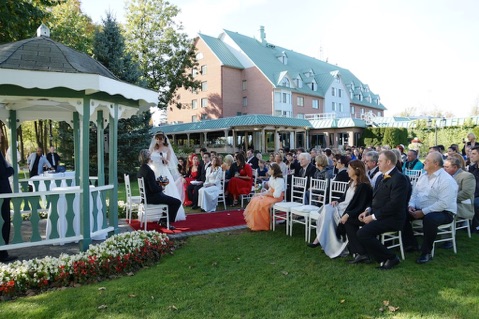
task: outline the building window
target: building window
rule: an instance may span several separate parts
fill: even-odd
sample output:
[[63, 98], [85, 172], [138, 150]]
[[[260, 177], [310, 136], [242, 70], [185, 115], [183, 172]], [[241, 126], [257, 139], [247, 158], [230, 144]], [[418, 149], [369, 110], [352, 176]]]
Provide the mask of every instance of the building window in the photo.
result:
[[208, 106], [208, 98], [202, 98], [201, 101], [201, 107], [204, 108]]
[[275, 112], [275, 116], [281, 116], [282, 112], [280, 110], [276, 110]]
[[192, 109], [197, 109], [197, 100], [195, 99], [194, 101], [193, 99], [191, 103]]
[[206, 75], [207, 73], [207, 67], [206, 65], [202, 65], [201, 68], [201, 72], [199, 72], [203, 75]]
[[286, 93], [283, 93], [282, 96], [282, 103], [285, 103], [290, 104], [290, 94]]
[[242, 112], [237, 112], [237, 116], [241, 116], [242, 114]]
[[283, 77], [283, 81], [282, 79], [281, 85], [285, 87], [290, 87], [290, 83], [289, 79], [285, 77], [284, 79]]
[[304, 119], [304, 114], [300, 113], [298, 113], [296, 117], [299, 119]]
[[340, 89], [338, 89], [338, 97], [342, 98], [340, 97], [342, 97], [342, 90]]
[[243, 97], [242, 102], [242, 106], [245, 107], [248, 105], [247, 97]]
[[354, 106], [351, 106], [351, 114], [355, 114], [355, 110]]
[[200, 60], [204, 57], [203, 54], [204, 53], [198, 52], [196, 55], [196, 60]]
[[332, 102], [332, 111], [336, 111], [336, 102]]
[[248, 81], [244, 80], [242, 82], [242, 89], [244, 92], [247, 88], [247, 82]]
[[314, 91], [316, 91], [316, 86], [315, 82], [312, 82], [311, 85], [311, 89]]
[[304, 105], [304, 97], [297, 97], [297, 106], [303, 107]]
[[360, 114], [363, 115], [365, 112], [364, 108], [361, 108]]
[[192, 74], [193, 78], [197, 78], [196, 77], [198, 74], [198, 70], [194, 68], [193, 70], [192, 68]]
[[343, 110], [342, 103], [338, 103], [339, 111], [339, 112], [343, 112]]
[[332, 96], [336, 96], [336, 88], [332, 87], [331, 91], [332, 95]]
[[196, 115], [193, 115], [191, 118], [192, 122], [197, 122], [198, 120]]
[[208, 118], [207, 114], [202, 114], [201, 116], [201, 120], [207, 120]]
[[312, 108], [317, 109], [319, 109], [319, 101], [317, 100], [312, 100]]
[[202, 82], [201, 85], [201, 91], [207, 91], [208, 87], [206, 80], [205, 82]]
[[379, 110], [377, 115], [379, 116], [377, 117], [380, 117], [382, 116], [382, 114]]

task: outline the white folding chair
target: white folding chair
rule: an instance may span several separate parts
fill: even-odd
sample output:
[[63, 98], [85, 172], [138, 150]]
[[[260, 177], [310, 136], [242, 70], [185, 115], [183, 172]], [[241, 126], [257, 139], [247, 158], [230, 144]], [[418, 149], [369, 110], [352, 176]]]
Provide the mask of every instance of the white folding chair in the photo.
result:
[[321, 209], [325, 202], [326, 193], [328, 184], [327, 180], [315, 179], [311, 179], [311, 185], [309, 191], [309, 204], [300, 206], [292, 207], [290, 213], [290, 220], [289, 227], [290, 225], [289, 235], [292, 236], [293, 224], [301, 224], [305, 226], [305, 241], [308, 242], [310, 237], [309, 217], [312, 212], [315, 212], [319, 214]]
[[414, 187], [422, 172], [422, 170], [411, 170], [407, 169], [404, 171], [404, 175], [408, 176], [410, 180], [412, 186]]
[[455, 254], [457, 254], [456, 239], [456, 234], [455, 221], [453, 220], [452, 222], [448, 224], [440, 225], [438, 228], [438, 232], [436, 238], [436, 239], [433, 244], [433, 248], [431, 253], [432, 257], [434, 257], [435, 245], [436, 243], [447, 242], [451, 241], [453, 245], [453, 250]]
[[140, 221], [140, 229], [143, 223], [145, 224], [145, 232], [147, 229], [147, 225], [148, 221], [159, 221], [166, 218], [166, 227], [168, 228], [170, 227], [169, 222], [168, 205], [164, 204], [147, 204], [146, 193], [145, 191], [144, 178], [138, 178], [138, 182], [140, 194], [141, 202], [138, 208], [138, 218]]
[[331, 180], [330, 184], [329, 195], [329, 204], [333, 201], [339, 200], [344, 193], [345, 193], [347, 188], [348, 182], [344, 182]]
[[471, 232], [470, 228], [471, 222], [469, 219], [460, 217], [459, 218], [456, 214], [455, 219], [455, 225], [456, 231], [459, 229], [466, 229], [468, 234], [468, 237], [471, 238]]
[[[438, 228], [436, 239], [433, 244], [433, 248], [430, 255], [434, 256], [435, 246], [436, 243], [446, 242], [451, 241], [453, 244], [453, 250], [457, 255], [456, 240], [456, 233], [455, 222], [454, 219], [451, 223], [440, 225]], [[413, 229], [414, 235], [423, 236], [423, 225], [422, 220], [413, 220], [411, 223]]]
[[402, 239], [402, 231], [398, 230], [400, 231], [394, 231], [388, 232], [381, 234], [381, 242], [384, 246], [385, 243], [389, 243], [388, 247], [389, 249], [399, 247], [400, 249], [401, 256], [402, 260], [405, 260], [405, 256], [404, 251]]
[[274, 231], [275, 229], [277, 219], [278, 220], [284, 220], [286, 223], [286, 236], [289, 232], [289, 228], [290, 214], [291, 208], [304, 205], [306, 186], [308, 177], [297, 177], [293, 176], [291, 184], [291, 202], [280, 202], [273, 205], [272, 209], [271, 224], [270, 228]]
[[248, 194], [246, 194], [240, 195], [241, 201], [241, 207], [244, 208], [244, 201], [249, 201], [255, 195], [257, 179], [257, 173], [255, 169], [253, 172], [253, 181], [250, 193]]
[[218, 196], [218, 204], [222, 202], [223, 202], [224, 206], [224, 210], [226, 210], [226, 201], [224, 193], [225, 193], [225, 177], [226, 171], [223, 171], [222, 174], [221, 184], [220, 188], [221, 188], [220, 192]]
[[128, 174], [124, 174], [125, 187], [126, 191], [126, 219], [130, 222], [131, 222], [133, 209], [135, 208], [138, 209], [138, 205], [139, 205], [141, 201], [140, 196], [132, 196], [130, 178]]

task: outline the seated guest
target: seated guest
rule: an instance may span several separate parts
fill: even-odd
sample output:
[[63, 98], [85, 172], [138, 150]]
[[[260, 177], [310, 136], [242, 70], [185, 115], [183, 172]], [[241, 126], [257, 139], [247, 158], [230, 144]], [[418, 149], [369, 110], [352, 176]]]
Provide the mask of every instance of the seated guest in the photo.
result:
[[282, 173], [283, 176], [287, 176], [289, 168], [283, 160], [283, 156], [279, 152], [274, 155], [274, 162], [275, 162], [280, 166]]
[[260, 183], [268, 180], [269, 178], [268, 171], [268, 167], [266, 166], [266, 162], [263, 160], [259, 160], [258, 163], [258, 167], [256, 170], [257, 177], [258, 183]]
[[284, 188], [284, 181], [280, 167], [275, 163], [271, 163], [268, 173], [271, 177], [268, 182], [268, 190], [266, 190], [261, 193], [254, 196], [246, 207], [244, 213], [244, 217], [248, 227], [253, 231], [266, 230], [270, 230], [270, 209], [274, 204], [283, 200]]
[[[409, 201], [408, 211], [410, 220], [419, 219], [423, 219], [423, 242], [421, 248], [421, 256], [415, 261], [420, 264], [429, 262], [432, 258], [431, 253], [438, 230], [438, 226], [445, 224], [451, 223], [457, 211], [457, 194], [458, 186], [456, 182], [443, 168], [443, 161], [442, 154], [438, 152], [430, 152], [426, 157], [424, 164], [425, 173], [420, 176], [416, 183]], [[406, 222], [403, 231], [403, 242], [406, 247], [417, 247], [417, 241], [413, 233], [412, 227], [410, 222]]]
[[27, 164], [29, 168], [30, 177], [37, 176], [43, 174], [44, 170], [44, 166], [50, 169], [52, 169], [52, 167], [50, 163], [47, 159], [43, 154], [43, 151], [41, 147], [37, 147], [36, 152], [31, 154], [30, 155], [27, 160]]
[[[156, 181], [155, 174], [154, 172], [148, 164], [151, 160], [150, 155], [150, 151], [147, 149], [141, 149], [139, 156], [140, 168], [138, 174], [137, 173], [138, 178], [144, 178], [145, 189], [145, 193], [146, 199], [148, 204], [163, 204], [168, 205], [168, 213], [170, 221], [175, 221], [178, 210], [181, 205], [181, 201], [174, 197], [166, 195], [163, 191], [163, 187]], [[170, 226], [169, 230], [173, 230], [176, 228], [174, 226]], [[163, 223], [162, 226], [167, 227]]]
[[468, 172], [472, 173], [476, 180], [476, 186], [474, 198], [474, 209], [475, 213], [474, 217], [472, 221], [472, 227], [471, 231], [475, 232], [479, 232], [479, 145], [475, 145], [471, 150], [469, 154], [470, 165], [468, 167]]
[[192, 201], [192, 209], [199, 209], [198, 198], [198, 192], [203, 186], [204, 181], [205, 183], [207, 169], [209, 168], [211, 164], [210, 159], [210, 153], [205, 151], [202, 156], [203, 158], [203, 164], [200, 164], [201, 170], [200, 176], [197, 176], [196, 183], [190, 182], [190, 184], [187, 188], [187, 194], [190, 201]]
[[252, 177], [253, 173], [250, 165], [246, 164], [245, 157], [243, 153], [238, 153], [236, 157], [236, 162], [238, 171], [235, 174], [230, 180], [228, 184], [228, 194], [233, 197], [233, 206], [238, 205], [238, 196], [248, 194], [251, 192], [252, 188], [253, 181]]
[[375, 151], [367, 151], [369, 152], [365, 152], [361, 160], [365, 163], [367, 171], [367, 175], [370, 181], [373, 188], [374, 189], [376, 189], [377, 184], [378, 180], [382, 180], [382, 174], [377, 164], [378, 163], [379, 153]]
[[421, 163], [417, 157], [417, 151], [415, 150], [409, 150], [407, 154], [407, 161], [403, 163], [403, 171], [406, 175], [407, 174], [407, 170], [422, 170], [424, 166], [422, 162]]
[[320, 245], [324, 251], [330, 258], [334, 258], [340, 256], [347, 246], [347, 240], [336, 237], [336, 230], [339, 223], [345, 224], [348, 219], [357, 219], [360, 213], [370, 206], [372, 197], [372, 189], [368, 178], [366, 174], [364, 163], [358, 160], [352, 160], [349, 164], [347, 172], [350, 178], [350, 182], [346, 191], [339, 201], [334, 201], [329, 204], [324, 206], [316, 224], [317, 236], [313, 243], [307, 245], [314, 248]]
[[230, 174], [230, 169], [234, 161], [234, 159], [232, 155], [230, 154], [228, 154], [224, 157], [223, 162], [221, 167], [224, 172], [226, 172], [225, 175], [225, 179], [228, 180], [232, 177]]
[[445, 171], [451, 175], [455, 180], [458, 185], [457, 202], [457, 215], [462, 218], [471, 220], [474, 216], [474, 194], [476, 186], [476, 181], [474, 176], [470, 173], [463, 170], [464, 161], [459, 153], [457, 153], [453, 156], [449, 156], [444, 163], [443, 167]]
[[287, 175], [294, 174], [296, 169], [299, 169], [299, 163], [295, 158], [292, 152], [288, 152], [286, 155], [286, 162], [285, 162], [289, 170], [289, 174]]
[[50, 146], [50, 151], [46, 156], [47, 159], [55, 171], [56, 171], [60, 161], [60, 156], [55, 152], [55, 148], [54, 146]]
[[223, 172], [219, 164], [219, 160], [216, 156], [211, 159], [211, 165], [207, 168], [205, 181], [202, 188], [198, 189], [198, 206], [203, 210], [207, 212], [211, 212], [216, 211], [217, 204], [220, 191], [222, 191], [221, 186], [221, 181], [223, 174]]
[[253, 149], [248, 149], [246, 155], [246, 163], [250, 165], [251, 165], [252, 169], [255, 170], [258, 168], [258, 158], [255, 156], [254, 151]]
[[336, 155], [335, 156], [335, 166], [337, 170], [336, 176], [332, 179], [336, 181], [347, 182], [349, 181], [349, 177], [347, 171], [347, 167], [349, 160], [349, 158], [345, 156], [338, 154]]
[[320, 154], [316, 156], [315, 162], [316, 166], [316, 170], [314, 174], [314, 178], [316, 179], [327, 180], [332, 178], [333, 177], [333, 173], [332, 168], [328, 163], [328, 159], [326, 155], [324, 154]]
[[188, 168], [186, 177], [184, 179], [184, 189], [185, 197], [184, 204], [187, 206], [191, 206], [193, 205], [193, 201], [189, 198], [188, 193], [188, 188], [191, 184], [192, 181], [201, 181], [202, 179], [202, 174], [201, 176], [203, 166], [200, 163], [199, 159], [197, 155], [193, 153], [189, 155], [188, 160]]
[[184, 157], [179, 157], [178, 160], [178, 171], [181, 176], [184, 177], [187, 175], [186, 165], [186, 161]]
[[[310, 154], [305, 152], [299, 154], [298, 157], [299, 165], [300, 163], [299, 169], [296, 170], [294, 176], [299, 177], [307, 177], [306, 191], [308, 191], [310, 187], [310, 179], [314, 177], [314, 174], [316, 170], [316, 168], [311, 162]], [[291, 192], [289, 189], [287, 192], [287, 201], [291, 200], [290, 198]], [[309, 200], [309, 199], [305, 194], [305, 204], [308, 204]]]
[[349, 218], [345, 224], [346, 233], [349, 241], [349, 252], [355, 254], [355, 258], [349, 262], [353, 264], [368, 261], [370, 257], [374, 258], [380, 265], [379, 269], [387, 270], [392, 268], [400, 262], [398, 257], [380, 242], [379, 236], [385, 232], [401, 230], [404, 224], [406, 218], [407, 202], [410, 192], [411, 186], [408, 180], [395, 166], [397, 162], [396, 156], [391, 150], [380, 152], [378, 163], [379, 169], [383, 173], [384, 177], [373, 194], [371, 207], [366, 208], [357, 219]]

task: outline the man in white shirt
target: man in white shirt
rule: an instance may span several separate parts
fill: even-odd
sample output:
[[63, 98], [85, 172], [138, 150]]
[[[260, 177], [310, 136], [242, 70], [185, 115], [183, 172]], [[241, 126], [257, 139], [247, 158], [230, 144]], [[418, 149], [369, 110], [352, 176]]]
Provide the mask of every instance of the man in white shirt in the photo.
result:
[[47, 169], [52, 169], [51, 165], [43, 154], [43, 150], [41, 147], [37, 147], [37, 149], [35, 153], [30, 154], [30, 155], [27, 159], [27, 164], [29, 168], [30, 176], [31, 177], [43, 174], [44, 168], [45, 167], [49, 168]]
[[[432, 258], [431, 251], [438, 232], [438, 226], [452, 222], [455, 214], [457, 213], [457, 196], [458, 186], [453, 177], [444, 170], [442, 153], [437, 152], [430, 152], [427, 156], [424, 162], [424, 168], [425, 172], [419, 178], [413, 190], [408, 206], [409, 219], [423, 219], [423, 243], [421, 249], [421, 256], [415, 261], [419, 264], [428, 263]], [[412, 229], [411, 223], [407, 221], [403, 231], [404, 243], [406, 247], [417, 247], [417, 242]]]

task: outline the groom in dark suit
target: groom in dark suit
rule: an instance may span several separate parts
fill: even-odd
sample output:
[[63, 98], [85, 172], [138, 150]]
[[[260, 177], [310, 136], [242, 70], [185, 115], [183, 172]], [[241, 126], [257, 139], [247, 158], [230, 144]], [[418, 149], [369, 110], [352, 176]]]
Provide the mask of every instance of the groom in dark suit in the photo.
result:
[[[408, 180], [395, 166], [397, 162], [396, 155], [391, 151], [380, 152], [378, 164], [380, 170], [383, 174], [383, 180], [379, 184], [373, 195], [372, 205], [358, 216], [359, 223], [355, 221], [345, 224], [350, 246], [353, 252], [357, 253], [356, 258], [350, 262], [355, 263], [367, 261], [371, 257], [380, 263], [380, 269], [390, 269], [400, 263], [399, 258], [381, 243], [378, 238], [382, 233], [401, 230], [405, 222], [407, 211], [408, 199], [411, 193], [411, 186]], [[358, 230], [360, 224], [364, 226]]]

